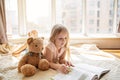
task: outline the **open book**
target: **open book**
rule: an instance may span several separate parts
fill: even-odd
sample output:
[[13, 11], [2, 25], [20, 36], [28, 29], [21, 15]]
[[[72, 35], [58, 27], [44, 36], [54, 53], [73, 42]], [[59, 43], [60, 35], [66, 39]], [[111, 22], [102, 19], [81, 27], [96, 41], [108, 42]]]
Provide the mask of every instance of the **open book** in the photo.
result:
[[86, 64], [79, 64], [74, 67], [71, 67], [71, 71], [67, 74], [65, 74], [59, 73], [52, 78], [52, 80], [98, 80], [105, 74], [111, 70], [107, 69], [106, 69], [94, 66]]

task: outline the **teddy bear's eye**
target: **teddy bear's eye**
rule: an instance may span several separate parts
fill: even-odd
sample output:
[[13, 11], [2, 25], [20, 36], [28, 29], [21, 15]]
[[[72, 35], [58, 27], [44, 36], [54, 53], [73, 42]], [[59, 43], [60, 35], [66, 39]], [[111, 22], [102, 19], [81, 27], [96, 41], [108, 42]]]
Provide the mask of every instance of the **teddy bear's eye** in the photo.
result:
[[38, 47], [38, 45], [35, 45], [35, 47]]

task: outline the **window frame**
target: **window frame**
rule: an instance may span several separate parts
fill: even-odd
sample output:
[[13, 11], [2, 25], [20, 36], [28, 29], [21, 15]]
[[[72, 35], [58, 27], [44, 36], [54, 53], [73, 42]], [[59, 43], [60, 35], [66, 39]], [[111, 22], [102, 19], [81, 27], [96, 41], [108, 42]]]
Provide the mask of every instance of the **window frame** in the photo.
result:
[[[26, 0], [17, 0], [18, 2], [18, 32], [20, 33], [17, 33], [21, 36], [26, 36], [27, 32], [26, 31], [26, 25], [27, 27], [26, 22]], [[82, 25], [83, 33], [82, 31], [83, 35], [82, 33], [83, 36], [88, 36], [86, 26], [86, 0], [82, 0], [83, 5], [82, 6], [83, 11], [82, 14], [83, 14], [82, 18], [83, 22], [82, 20]], [[117, 14], [116, 16], [117, 12], [118, 4], [118, 0], [114, 0], [114, 5], [113, 3], [114, 7], [114, 12], [113, 27], [113, 33], [116, 34], [117, 30], [117, 26], [116, 28], [117, 24]], [[56, 0], [51, 0], [51, 15], [52, 13], [51, 19], [52, 23], [51, 26], [55, 24], [56, 24]]]

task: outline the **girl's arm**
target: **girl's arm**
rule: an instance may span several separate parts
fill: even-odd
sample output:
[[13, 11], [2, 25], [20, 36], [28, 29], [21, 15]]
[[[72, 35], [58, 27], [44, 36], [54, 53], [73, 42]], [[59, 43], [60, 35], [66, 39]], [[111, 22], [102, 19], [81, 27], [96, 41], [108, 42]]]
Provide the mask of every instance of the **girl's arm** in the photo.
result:
[[59, 63], [61, 64], [65, 64], [66, 60], [65, 59], [66, 51], [62, 52], [64, 53], [59, 57]]
[[66, 55], [66, 51], [64, 51], [64, 53], [60, 56], [59, 61], [60, 64], [65, 64], [67, 66], [75, 66], [73, 65], [72, 64], [70, 61], [65, 60]]
[[43, 52], [43, 54], [46, 60], [47, 59], [49, 61], [50, 67], [56, 70], [60, 67], [60, 64], [54, 63], [53, 60], [53, 54], [51, 50], [46, 47], [45, 48]]
[[54, 63], [53, 60], [53, 55], [52, 51], [47, 48], [45, 48], [45, 50], [43, 52], [45, 57], [49, 62], [51, 68], [66, 74], [67, 73], [69, 72], [68, 67], [67, 68], [64, 64]]

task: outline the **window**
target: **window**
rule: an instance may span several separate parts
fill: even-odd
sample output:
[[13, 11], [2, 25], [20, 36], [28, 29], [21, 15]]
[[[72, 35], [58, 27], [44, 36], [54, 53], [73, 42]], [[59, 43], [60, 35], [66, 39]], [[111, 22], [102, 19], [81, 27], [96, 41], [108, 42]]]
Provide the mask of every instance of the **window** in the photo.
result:
[[49, 33], [51, 28], [50, 29], [51, 23], [51, 4], [50, 0], [26, 0], [26, 12], [27, 16], [26, 14], [27, 18], [27, 23], [26, 21], [27, 25], [26, 23], [27, 29], [26, 28], [27, 32], [33, 29], [35, 29], [39, 31], [40, 35], [45, 35], [45, 33]]
[[109, 22], [109, 27], [112, 27], [113, 23], [113, 20], [110, 19]]
[[90, 20], [89, 23], [90, 25], [94, 24], [94, 20]]
[[14, 34], [18, 35], [19, 34], [18, 31], [18, 6], [17, 8], [18, 4], [17, 6], [17, 0], [5, 0], [6, 7], [5, 5], [6, 9], [6, 15], [7, 29], [7, 34], [10, 36]]
[[97, 4], [98, 8], [100, 8], [100, 1], [98, 1]]
[[98, 19], [97, 21], [97, 27], [99, 27], [99, 25], [100, 21]]
[[97, 12], [97, 16], [99, 19], [100, 16], [100, 12], [98, 10]]
[[[86, 7], [87, 7], [86, 11], [87, 13], [85, 14], [88, 14], [90, 10], [92, 10], [96, 13], [95, 14], [91, 16], [92, 15], [87, 15], [87, 22], [86, 23], [87, 25], [86, 26], [88, 30], [87, 29], [88, 36], [89, 34], [93, 34], [93, 33], [98, 34], [112, 34], [113, 32], [110, 33], [109, 30], [109, 19], [111, 19], [112, 18], [113, 20], [113, 16], [109, 16], [109, 11], [110, 9], [113, 13], [113, 6], [110, 6], [111, 3], [115, 3], [114, 2], [113, 0], [86, 0]], [[88, 25], [88, 21], [90, 19], [92, 19], [97, 22], [93, 24], [95, 25], [92, 25], [92, 29], [95, 31], [92, 33], [91, 33], [90, 28], [89, 30], [89, 26], [91, 26], [89, 23]], [[95, 5], [93, 6], [89, 6], [90, 3], [93, 3]], [[99, 28], [100, 29], [97, 28], [98, 26]], [[113, 24], [112, 27], [113, 29]]]
[[[115, 3], [117, 1], [115, 0], [6, 0], [6, 9], [7, 27], [7, 34], [10, 35], [27, 35], [27, 32], [33, 29], [37, 29], [38, 30], [40, 34], [38, 35], [46, 36], [50, 31], [53, 25], [57, 23], [62, 23], [60, 24], [66, 25], [70, 33], [70, 34], [74, 34], [83, 35], [84, 33], [88, 35], [103, 34], [114, 34], [114, 32], [117, 27], [115, 26], [120, 20], [120, 0], [116, 0], [119, 2]], [[117, 10], [114, 9], [118, 8], [117, 9]], [[116, 19], [115, 17], [116, 15]]]
[[82, 18], [82, 0], [68, 0], [70, 1], [66, 0], [56, 0], [56, 13], [57, 11], [56, 16], [57, 16], [56, 19], [56, 23], [61, 23], [65, 25], [67, 25], [68, 29], [69, 29], [70, 33], [74, 33], [77, 34], [75, 33], [79, 34], [82, 33], [82, 22], [81, 24]]
[[109, 14], [112, 18], [113, 14], [113, 11], [110, 10], [109, 13]]

